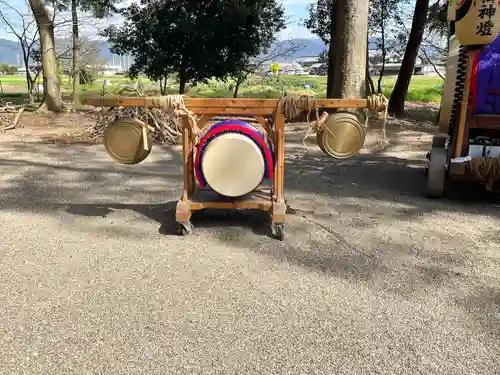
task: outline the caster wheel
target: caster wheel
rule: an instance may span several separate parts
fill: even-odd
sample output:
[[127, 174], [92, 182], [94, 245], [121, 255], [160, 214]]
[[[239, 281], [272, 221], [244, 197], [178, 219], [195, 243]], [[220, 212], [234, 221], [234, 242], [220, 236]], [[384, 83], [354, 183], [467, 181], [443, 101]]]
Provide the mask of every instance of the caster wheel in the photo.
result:
[[185, 223], [180, 223], [179, 229], [179, 233], [180, 235], [185, 236], [193, 233], [194, 231], [194, 227], [192, 223], [191, 222], [187, 222]]
[[447, 149], [442, 148], [433, 148], [431, 152], [428, 165], [427, 176], [427, 186], [426, 192], [428, 198], [442, 198], [444, 194], [445, 183], [446, 179]]
[[281, 241], [284, 241], [285, 237], [285, 224], [283, 223], [276, 223], [278, 224], [273, 224], [273, 228], [274, 234], [277, 239]]

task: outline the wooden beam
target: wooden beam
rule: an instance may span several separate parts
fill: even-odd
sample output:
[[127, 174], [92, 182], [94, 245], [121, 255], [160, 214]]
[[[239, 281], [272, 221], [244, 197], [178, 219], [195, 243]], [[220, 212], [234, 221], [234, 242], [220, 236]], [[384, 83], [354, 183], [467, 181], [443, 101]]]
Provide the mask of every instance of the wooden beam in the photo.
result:
[[207, 107], [201, 106], [197, 107], [186, 105], [187, 108], [192, 112], [196, 114], [202, 115], [213, 116], [219, 115], [234, 116], [247, 116], [251, 115], [258, 116], [265, 116], [272, 115], [276, 109], [276, 107], [242, 107], [244, 106], [236, 107]]
[[[245, 99], [241, 98], [235, 99], [195, 98], [186, 97], [184, 100], [186, 107], [193, 112], [201, 115], [220, 114], [242, 114], [265, 115], [272, 114], [278, 105], [279, 99]], [[158, 102], [158, 97], [136, 97], [104, 96], [86, 96], [81, 98], [82, 104], [100, 107], [117, 107], [121, 106], [154, 108]], [[367, 108], [367, 99], [318, 99], [314, 102], [317, 108]]]

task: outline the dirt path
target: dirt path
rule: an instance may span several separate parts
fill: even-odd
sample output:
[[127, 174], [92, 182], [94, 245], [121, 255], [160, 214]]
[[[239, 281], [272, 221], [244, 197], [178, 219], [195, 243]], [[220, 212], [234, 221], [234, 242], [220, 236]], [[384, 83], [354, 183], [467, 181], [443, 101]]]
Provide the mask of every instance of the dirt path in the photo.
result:
[[365, 150], [362, 155], [346, 161], [335, 161], [321, 156], [316, 148], [305, 154], [297, 131], [288, 133], [286, 187], [289, 208], [288, 238], [283, 244], [269, 237], [269, 225], [261, 213], [205, 213], [195, 216], [196, 234], [184, 238], [171, 235], [174, 202], [178, 199], [181, 183], [179, 154], [175, 149], [157, 146], [144, 164], [128, 168], [112, 164], [100, 146], [61, 146], [16, 140], [12, 135], [0, 141], [0, 245], [0, 374], [402, 374], [500, 374], [500, 203], [492, 198], [431, 201], [424, 199], [422, 163], [430, 140], [432, 127], [408, 122], [390, 128], [391, 146], [387, 151]]

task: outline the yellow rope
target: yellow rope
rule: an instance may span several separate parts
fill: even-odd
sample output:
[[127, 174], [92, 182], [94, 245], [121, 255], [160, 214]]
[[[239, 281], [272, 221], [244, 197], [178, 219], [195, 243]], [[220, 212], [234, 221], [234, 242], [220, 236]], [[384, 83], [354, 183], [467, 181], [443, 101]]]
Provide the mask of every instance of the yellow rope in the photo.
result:
[[482, 157], [480, 158], [474, 158], [467, 162], [466, 167], [471, 174], [472, 174], [479, 180], [486, 183], [491, 189], [494, 183], [500, 180], [500, 158], [494, 157]]
[[[283, 111], [285, 118], [289, 120], [295, 118], [302, 113], [307, 111], [307, 131], [303, 139], [303, 144], [307, 151], [308, 149], [306, 142], [307, 139], [313, 131], [317, 132], [324, 128], [327, 131], [334, 137], [336, 137], [328, 127], [324, 126], [327, 118], [320, 116], [314, 97], [305, 95], [299, 96], [284, 94], [280, 99], [277, 106], [276, 113]], [[385, 146], [387, 143], [386, 126], [388, 115], [388, 99], [382, 94], [377, 94], [367, 97], [367, 109], [368, 113], [365, 113], [366, 120], [364, 128], [368, 127], [369, 118], [375, 119], [378, 118], [382, 121], [382, 138], [381, 143]], [[311, 123], [310, 116], [314, 110], [316, 114], [316, 120]]]
[[388, 108], [389, 102], [388, 98], [381, 93], [367, 97], [367, 107], [365, 113], [365, 127], [368, 127], [368, 123], [369, 119], [380, 119], [382, 124], [382, 138], [379, 142], [380, 146], [385, 147], [388, 143], [387, 138], [386, 127], [388, 115]]
[[283, 111], [286, 119], [290, 120], [297, 117], [303, 112], [307, 111], [307, 119], [309, 119], [310, 114], [316, 107], [316, 103], [314, 97], [306, 95], [299, 96], [289, 95], [285, 93], [280, 99], [278, 103], [276, 113]]

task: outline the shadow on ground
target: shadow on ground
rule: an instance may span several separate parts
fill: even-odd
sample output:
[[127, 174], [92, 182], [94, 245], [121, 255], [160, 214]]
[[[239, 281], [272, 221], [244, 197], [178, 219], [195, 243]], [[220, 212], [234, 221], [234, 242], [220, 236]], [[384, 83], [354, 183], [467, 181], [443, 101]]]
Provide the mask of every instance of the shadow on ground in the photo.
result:
[[[289, 203], [288, 240], [282, 243], [270, 238], [270, 222], [267, 213], [245, 211], [203, 212], [193, 215], [193, 221], [197, 229], [195, 236], [201, 236], [207, 243], [215, 241], [282, 262], [358, 283], [364, 283], [375, 289], [382, 289], [409, 297], [442, 290], [453, 300], [457, 290], [468, 289], [473, 282], [477, 289], [466, 298], [459, 297], [456, 302], [477, 318], [488, 332], [499, 328], [497, 320], [484, 318], [500, 308], [498, 281], [477, 273], [479, 269], [490, 275], [500, 272], [500, 259], [490, 251], [492, 247], [500, 248], [498, 224], [499, 196], [474, 193], [468, 189], [459, 189], [458, 199], [446, 199], [435, 201], [424, 199], [423, 153], [403, 159], [381, 153], [360, 156], [344, 161], [336, 161], [323, 157], [292, 152], [288, 154], [285, 177]], [[111, 163], [100, 146], [79, 146], [63, 147], [38, 143], [12, 143], [2, 145], [0, 153], [0, 210], [35, 212], [56, 215], [61, 211], [80, 217], [105, 217], [114, 211], [133, 211], [157, 223], [159, 232], [169, 236], [175, 232], [175, 205], [182, 189], [181, 162], [178, 152], [166, 147], [157, 147], [150, 158], [142, 165], [126, 167]], [[462, 229], [479, 220], [488, 220], [471, 236]], [[450, 218], [446, 227], [442, 227], [435, 215], [444, 215]], [[383, 231], [390, 227], [396, 228], [390, 236]]]
[[[160, 203], [177, 201], [181, 192], [182, 178], [181, 158], [177, 151], [165, 146], [156, 146], [153, 154], [145, 163], [133, 166], [122, 166], [110, 160], [100, 146], [61, 146], [38, 143], [13, 142], [3, 146], [0, 153], [0, 166], [2, 173], [0, 205], [4, 208], [17, 208], [37, 211], [62, 202], [77, 204], [83, 200], [98, 200], [101, 207], [103, 201], [111, 207], [126, 208], [128, 200], [143, 201], [143, 197]], [[448, 191], [448, 198], [440, 200], [425, 200], [424, 153], [420, 153], [414, 158], [402, 159], [379, 152], [368, 155], [362, 155], [343, 161], [333, 160], [325, 156], [316, 156], [298, 152], [287, 155], [285, 175], [285, 185], [288, 196], [296, 196], [298, 201], [307, 201], [312, 195], [336, 200], [336, 210], [355, 211], [359, 209], [356, 203], [350, 203], [348, 198], [356, 198], [407, 204], [399, 216], [396, 208], [388, 217], [399, 220], [402, 216], [421, 216], [435, 211], [462, 212], [475, 215], [490, 215], [498, 218], [499, 195], [485, 192], [483, 187], [461, 184]], [[290, 212], [300, 212], [292, 201], [290, 205]], [[130, 203], [130, 207], [141, 207], [142, 204]]]

